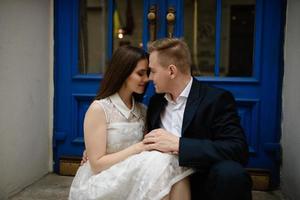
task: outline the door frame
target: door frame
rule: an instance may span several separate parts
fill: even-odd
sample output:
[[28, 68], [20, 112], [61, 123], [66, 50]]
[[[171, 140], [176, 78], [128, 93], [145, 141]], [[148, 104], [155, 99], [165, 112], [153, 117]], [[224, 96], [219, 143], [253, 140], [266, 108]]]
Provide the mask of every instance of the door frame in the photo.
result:
[[[236, 98], [238, 106], [247, 107], [254, 107], [250, 117], [258, 119], [251, 122], [257, 125], [257, 129], [251, 130], [255, 132], [258, 131], [257, 135], [251, 135], [250, 141], [258, 142], [258, 145], [250, 148], [250, 153], [254, 155], [260, 152], [268, 159], [261, 159], [257, 163], [250, 159], [250, 166], [256, 168], [263, 168], [270, 169], [272, 174], [271, 184], [274, 186], [279, 186], [280, 177], [281, 145], [280, 147], [281, 129], [281, 114], [282, 92], [283, 66], [283, 54], [284, 32], [286, 8], [287, 0], [257, 0], [256, 19], [254, 62], [253, 63], [254, 76], [249, 78], [231, 77], [196, 77], [205, 84], [209, 84], [224, 88], [231, 91]], [[54, 171], [58, 173], [59, 169], [58, 163], [60, 155], [80, 155], [83, 149], [82, 140], [76, 140], [78, 128], [70, 128], [74, 124], [78, 124], [81, 119], [74, 115], [74, 112], [80, 112], [79, 116], [83, 116], [82, 110], [78, 109], [78, 102], [87, 102], [93, 98], [98, 87], [94, 87], [95, 83], [99, 83], [102, 78], [100, 74], [78, 75], [77, 67], [77, 51], [78, 47], [77, 40], [78, 24], [76, 19], [78, 9], [78, 5], [77, 1], [66, 1], [54, 0], [54, 35], [55, 39], [54, 54], [54, 104], [53, 137]], [[178, 11], [176, 16], [179, 20], [175, 22], [174, 31], [174, 36], [177, 37], [184, 35], [183, 4], [183, 0], [144, 0], [144, 10], [147, 11], [152, 4], [157, 4], [161, 6], [161, 10], [166, 10], [168, 6], [172, 6]], [[261, 86], [259, 97], [263, 97], [260, 101], [255, 95], [250, 94], [250, 98], [244, 98], [235, 84], [239, 84], [252, 92], [255, 86]], [[111, 57], [113, 44], [113, 18], [110, 16], [108, 26], [108, 56]], [[158, 17], [162, 21], [158, 24], [161, 28], [157, 33], [157, 38], [165, 37], [166, 33], [166, 23], [164, 14], [159, 13]], [[142, 40], [145, 48], [149, 39], [148, 22], [147, 15], [144, 14], [143, 19], [144, 23]], [[221, 24], [217, 23], [216, 30], [216, 49], [220, 49], [221, 39]], [[67, 147], [61, 145], [66, 142], [78, 145], [78, 148], [70, 153]], [[221, 0], [217, 0], [217, 18], [221, 18]], [[109, 0], [108, 9], [111, 14], [114, 9], [113, 0]], [[219, 65], [220, 55], [220, 51], [216, 55], [216, 65]], [[257, 116], [261, 109], [266, 109], [259, 118]], [[268, 129], [263, 125], [272, 123], [272, 126]], [[84, 94], [82, 90], [84, 86], [88, 89]], [[146, 96], [144, 102], [148, 102], [150, 96]], [[150, 87], [150, 93], [154, 93], [154, 88]], [[67, 141], [70, 136], [74, 141]], [[266, 76], [271, 72], [274, 76]], [[85, 80], [85, 85], [79, 86]], [[217, 69], [214, 74], [219, 74]], [[67, 123], [69, 128], [65, 126]], [[65, 124], [61, 123], [63, 120]]]

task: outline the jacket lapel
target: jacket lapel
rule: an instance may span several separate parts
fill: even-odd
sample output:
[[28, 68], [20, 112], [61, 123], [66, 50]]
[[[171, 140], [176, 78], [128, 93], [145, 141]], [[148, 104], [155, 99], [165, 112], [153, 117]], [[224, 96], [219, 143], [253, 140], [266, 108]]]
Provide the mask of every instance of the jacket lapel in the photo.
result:
[[194, 78], [193, 77], [193, 81], [191, 89], [187, 100], [183, 118], [182, 130], [181, 135], [183, 136], [186, 130], [190, 124], [195, 114], [200, 103], [202, 98], [201, 91], [201, 85], [199, 81]]

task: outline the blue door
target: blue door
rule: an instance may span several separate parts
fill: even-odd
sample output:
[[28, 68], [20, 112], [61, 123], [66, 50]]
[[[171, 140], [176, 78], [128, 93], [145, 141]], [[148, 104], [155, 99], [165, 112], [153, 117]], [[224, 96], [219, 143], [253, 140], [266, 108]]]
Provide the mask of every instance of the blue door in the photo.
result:
[[[54, 161], [54, 169], [58, 173], [60, 159], [66, 156], [75, 156], [80, 157], [84, 148], [83, 137], [83, 120], [85, 112], [98, 90], [102, 75], [114, 49], [121, 45], [130, 44], [146, 48], [147, 42], [161, 37], [183, 37], [191, 48], [193, 62], [192, 71], [195, 76], [204, 83], [224, 88], [231, 91], [236, 99], [243, 126], [246, 132], [251, 156], [248, 167], [268, 170], [271, 174], [271, 182], [274, 187], [279, 184], [280, 138], [281, 95], [283, 31], [285, 8], [285, 1], [281, 0], [149, 0], [76, 0], [72, 1], [62, 0], [55, 0], [55, 76], [54, 135], [53, 139]], [[144, 100], [146, 104], [153, 93], [153, 87], [150, 86]]]

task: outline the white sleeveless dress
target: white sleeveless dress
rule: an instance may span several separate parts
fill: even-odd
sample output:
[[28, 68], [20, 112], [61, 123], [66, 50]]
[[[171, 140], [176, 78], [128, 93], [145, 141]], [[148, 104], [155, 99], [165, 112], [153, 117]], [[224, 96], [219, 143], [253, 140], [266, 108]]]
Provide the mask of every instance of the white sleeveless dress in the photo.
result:
[[[178, 166], [178, 156], [155, 151], [147, 151], [128, 157], [128, 158], [97, 174], [93, 174], [89, 162], [86, 163], [78, 169], [77, 173], [73, 180], [70, 190], [69, 197], [70, 200], [86, 200], [90, 199], [113, 200], [159, 200], [169, 193], [173, 184], [193, 173], [193, 169]], [[103, 108], [106, 115], [107, 125], [107, 153], [114, 153], [142, 140], [144, 132], [146, 109], [142, 104], [133, 102], [133, 107], [130, 111], [121, 99], [118, 93], [104, 99], [94, 101]]]

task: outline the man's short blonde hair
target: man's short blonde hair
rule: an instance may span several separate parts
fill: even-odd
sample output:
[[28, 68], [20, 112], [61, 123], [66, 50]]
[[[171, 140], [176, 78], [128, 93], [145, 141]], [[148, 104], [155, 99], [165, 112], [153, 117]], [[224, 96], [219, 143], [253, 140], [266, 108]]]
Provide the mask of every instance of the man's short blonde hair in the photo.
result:
[[186, 73], [190, 74], [191, 72], [191, 64], [192, 64], [190, 51], [187, 45], [182, 39], [174, 38], [165, 38], [154, 41], [148, 44], [148, 49], [149, 53], [156, 51], [158, 52], [158, 56], [159, 62], [162, 66], [166, 67], [172, 64], [174, 64], [182, 73]]

